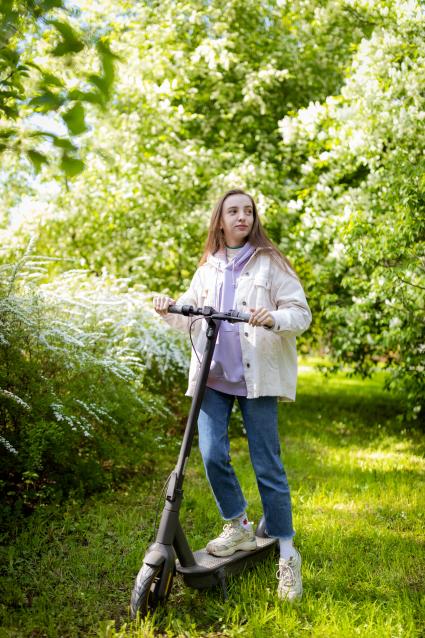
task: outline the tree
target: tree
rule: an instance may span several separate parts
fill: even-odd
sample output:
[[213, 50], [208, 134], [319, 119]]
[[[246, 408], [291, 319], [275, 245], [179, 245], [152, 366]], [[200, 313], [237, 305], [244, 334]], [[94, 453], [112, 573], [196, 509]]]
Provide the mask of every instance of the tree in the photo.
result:
[[294, 230], [309, 263], [313, 303], [320, 316], [323, 341], [335, 359], [343, 365], [351, 364], [356, 372], [367, 375], [380, 360], [391, 372], [388, 383], [391, 389], [403, 395], [407, 401], [410, 418], [423, 418], [424, 376], [423, 358], [425, 281], [425, 162], [423, 152], [425, 145], [425, 100], [422, 88], [425, 53], [423, 37], [425, 22], [421, 6], [398, 1], [381, 8], [386, 22], [362, 42], [353, 59], [351, 69], [339, 96], [330, 96], [322, 103], [312, 103], [293, 117], [283, 118], [281, 128], [287, 161], [298, 168], [292, 199], [288, 204], [288, 212], [293, 214]]
[[[76, 138], [87, 130], [85, 118], [85, 105], [91, 103], [104, 108], [110, 96], [114, 75], [114, 55], [111, 50], [105, 33], [94, 33], [75, 24], [74, 14], [79, 13], [67, 8], [63, 0], [2, 0], [0, 16], [0, 124], [0, 154], [7, 152], [28, 158], [36, 171], [49, 162], [49, 156], [60, 156], [60, 166], [67, 177], [72, 177], [82, 171], [84, 164], [79, 156]], [[100, 66], [99, 70], [89, 69], [76, 76], [72, 71], [74, 64], [88, 54], [93, 67]], [[32, 118], [36, 114], [41, 116], [37, 122]], [[60, 60], [61, 72], [55, 61]]]
[[[38, 234], [38, 252], [65, 259], [49, 269], [48, 278], [67, 267], [72, 260], [99, 275], [105, 270], [155, 289], [174, 293], [186, 286], [198, 258], [213, 200], [228, 186], [241, 185], [256, 195], [268, 232], [295, 264], [308, 293], [314, 311], [315, 325], [305, 338], [365, 375], [380, 361], [392, 369], [391, 384], [406, 393], [412, 416], [420, 414], [423, 281], [423, 212], [423, 100], [421, 82], [423, 71], [423, 14], [419, 3], [395, 0], [378, 3], [367, 0], [315, 2], [272, 0], [265, 2], [234, 0], [201, 3], [191, 0], [136, 3], [102, 0], [96, 13], [83, 13], [91, 33], [108, 14], [108, 28], [115, 52], [123, 60], [117, 67], [118, 78], [107, 114], [86, 108], [87, 132], [81, 135], [80, 153], [88, 168], [13, 232], [5, 230], [10, 245], [22, 245], [29, 233]], [[53, 167], [42, 166], [39, 178], [44, 184], [57, 178]], [[75, 69], [78, 78], [86, 73], [81, 58]], [[33, 51], [43, 50], [44, 43], [33, 43]], [[59, 73], [51, 56], [52, 71]]]
[[[263, 4], [252, 0], [209, 3], [207, 7], [194, 0], [182, 2], [141, 3], [126, 12], [125, 24], [116, 17], [127, 5], [103, 1], [104, 13], [109, 15], [114, 49], [123, 61], [118, 67], [118, 78], [112, 102], [106, 115], [90, 113], [90, 134], [85, 135], [82, 150], [88, 169], [50, 205], [54, 213], [30, 220], [29, 227], [40, 235], [39, 249], [47, 254], [60, 253], [67, 259], [73, 258], [98, 273], [104, 265], [113, 272], [174, 292], [187, 284], [201, 250], [208, 216], [214, 199], [226, 186], [238, 182], [258, 195], [263, 212], [281, 206], [286, 194], [285, 174], [279, 142], [278, 122], [286, 113], [308, 103], [309, 99], [323, 99], [341, 84], [345, 65], [368, 26], [367, 14], [362, 21], [343, 4], [321, 9], [319, 3], [294, 2], [289, 9], [276, 0]], [[272, 229], [277, 242], [286, 228], [284, 221]], [[52, 175], [45, 169], [45, 179]], [[99, 18], [95, 15], [92, 29]]]

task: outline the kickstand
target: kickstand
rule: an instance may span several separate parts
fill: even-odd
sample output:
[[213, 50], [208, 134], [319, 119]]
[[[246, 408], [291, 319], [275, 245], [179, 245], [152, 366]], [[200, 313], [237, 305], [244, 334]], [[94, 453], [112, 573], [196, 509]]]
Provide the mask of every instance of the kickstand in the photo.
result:
[[222, 568], [217, 572], [217, 576], [222, 592], [224, 601], [228, 601], [228, 596], [226, 584], [225, 570]]

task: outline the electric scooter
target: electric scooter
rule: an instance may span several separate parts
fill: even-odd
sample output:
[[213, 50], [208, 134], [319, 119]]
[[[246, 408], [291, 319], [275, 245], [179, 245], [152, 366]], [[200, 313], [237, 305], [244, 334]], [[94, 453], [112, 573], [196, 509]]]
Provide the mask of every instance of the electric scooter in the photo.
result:
[[263, 516], [255, 531], [257, 546], [253, 551], [236, 551], [233, 555], [226, 557], [216, 557], [210, 554], [204, 549], [192, 552], [179, 520], [179, 512], [182, 501], [185, 471], [191, 450], [214, 350], [221, 320], [233, 323], [249, 321], [250, 315], [232, 310], [228, 312], [218, 312], [211, 307], [195, 308], [191, 306], [172, 306], [167, 311], [189, 317], [194, 316], [202, 317], [207, 321], [206, 342], [195, 389], [177, 463], [168, 483], [164, 506], [155, 541], [148, 549], [135, 581], [130, 604], [131, 616], [134, 620], [138, 612], [142, 618], [166, 602], [171, 590], [173, 579], [177, 571], [182, 576], [186, 585], [198, 589], [221, 586], [224, 598], [227, 599], [226, 576], [235, 574], [263, 560], [271, 552], [276, 550], [278, 541], [267, 536]]

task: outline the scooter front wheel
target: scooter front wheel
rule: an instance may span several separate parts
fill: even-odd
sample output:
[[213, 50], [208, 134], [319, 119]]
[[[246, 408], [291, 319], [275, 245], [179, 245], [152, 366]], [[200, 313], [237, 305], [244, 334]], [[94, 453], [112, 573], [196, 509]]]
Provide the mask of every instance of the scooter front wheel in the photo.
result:
[[164, 564], [158, 566], [154, 566], [143, 564], [136, 578], [134, 587], [132, 592], [130, 606], [131, 614], [131, 618], [134, 619], [138, 612], [142, 618], [146, 616], [150, 610], [152, 613], [168, 596], [171, 586], [173, 574], [170, 572], [166, 586], [165, 592], [165, 596], [160, 597], [160, 588], [164, 570]]

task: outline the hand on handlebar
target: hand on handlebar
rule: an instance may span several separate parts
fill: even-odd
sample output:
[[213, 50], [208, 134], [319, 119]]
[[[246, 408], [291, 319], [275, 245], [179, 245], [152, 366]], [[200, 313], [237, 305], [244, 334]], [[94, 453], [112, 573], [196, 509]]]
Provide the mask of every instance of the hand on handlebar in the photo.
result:
[[156, 295], [153, 299], [153, 305], [156, 312], [162, 316], [165, 316], [168, 312], [169, 306], [175, 304], [175, 301], [166, 295], [162, 294]]
[[250, 308], [251, 316], [249, 321], [249, 325], [256, 326], [266, 326], [272, 328], [274, 325], [274, 319], [270, 313], [271, 312], [265, 308], [261, 307], [257, 309], [253, 308]]

